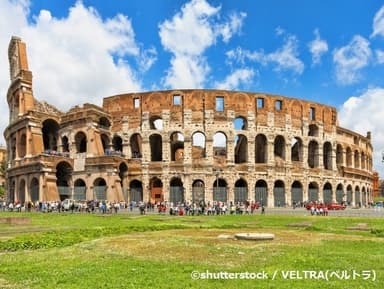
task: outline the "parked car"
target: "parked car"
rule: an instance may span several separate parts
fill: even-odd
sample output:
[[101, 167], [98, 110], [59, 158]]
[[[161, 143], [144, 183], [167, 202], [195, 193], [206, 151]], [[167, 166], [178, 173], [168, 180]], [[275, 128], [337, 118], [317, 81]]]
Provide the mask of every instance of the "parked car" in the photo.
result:
[[337, 203], [331, 203], [327, 205], [328, 209], [331, 210], [343, 210], [347, 207], [343, 204]]

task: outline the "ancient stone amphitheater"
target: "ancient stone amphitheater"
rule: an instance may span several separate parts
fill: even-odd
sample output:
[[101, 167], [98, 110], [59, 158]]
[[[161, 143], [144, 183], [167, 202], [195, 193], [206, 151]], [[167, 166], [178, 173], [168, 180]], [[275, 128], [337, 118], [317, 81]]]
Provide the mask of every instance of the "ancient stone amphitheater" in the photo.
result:
[[335, 108], [309, 101], [264, 93], [200, 89], [157, 91], [122, 94], [104, 98], [102, 108], [90, 103], [74, 107], [67, 112], [62, 112], [47, 103], [37, 101], [32, 94], [32, 74], [29, 70], [24, 42], [15, 37], [10, 41], [9, 52], [11, 82], [7, 97], [10, 113], [10, 120], [4, 134], [7, 142], [8, 156], [8, 200], [16, 201], [58, 200], [68, 198], [86, 200], [132, 201], [186, 203], [198, 203], [211, 201], [232, 202], [257, 201], [269, 207], [288, 206], [308, 201], [335, 202], [345, 202], [353, 206], [363, 205], [372, 200], [372, 149], [370, 132], [364, 136], [339, 126]]

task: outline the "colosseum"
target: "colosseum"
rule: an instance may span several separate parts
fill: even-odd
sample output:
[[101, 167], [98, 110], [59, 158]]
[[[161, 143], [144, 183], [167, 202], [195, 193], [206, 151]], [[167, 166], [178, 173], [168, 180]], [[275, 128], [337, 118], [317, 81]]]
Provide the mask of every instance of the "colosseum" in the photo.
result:
[[28, 67], [25, 42], [14, 36], [9, 43], [10, 85], [7, 95], [9, 110], [9, 123], [4, 133], [7, 145], [8, 164], [7, 177], [7, 196], [9, 201], [46, 201], [67, 199], [94, 200], [188, 203], [217, 201], [229, 202], [257, 201], [268, 207], [285, 206], [308, 201], [345, 202], [353, 206], [365, 205], [372, 200], [372, 148], [370, 131], [364, 136], [339, 126], [336, 108], [309, 101], [264, 93], [198, 89], [140, 92], [123, 94], [104, 98], [102, 107], [91, 104], [77, 105], [65, 113], [45, 102], [37, 100], [33, 95], [32, 74]]

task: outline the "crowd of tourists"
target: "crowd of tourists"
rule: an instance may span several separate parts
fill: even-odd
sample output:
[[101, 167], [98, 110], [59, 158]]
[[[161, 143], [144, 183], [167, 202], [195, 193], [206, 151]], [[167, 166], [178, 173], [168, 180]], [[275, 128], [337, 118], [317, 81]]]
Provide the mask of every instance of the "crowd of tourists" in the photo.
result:
[[161, 202], [157, 203], [145, 202], [130, 202], [129, 204], [123, 201], [119, 202], [103, 201], [97, 201], [93, 200], [87, 201], [78, 201], [67, 199], [63, 201], [53, 201], [47, 202], [41, 201], [20, 203], [19, 201], [13, 202], [0, 201], [0, 211], [23, 212], [71, 212], [100, 213], [104, 214], [111, 213], [117, 213], [120, 211], [138, 212], [143, 215], [149, 213], [167, 214], [174, 215], [201, 215], [254, 214], [256, 210], [260, 209], [261, 213], [265, 213], [265, 207], [258, 202], [249, 201], [233, 203], [235, 202], [226, 203], [217, 201], [207, 202], [181, 203], [175, 204], [171, 202]]

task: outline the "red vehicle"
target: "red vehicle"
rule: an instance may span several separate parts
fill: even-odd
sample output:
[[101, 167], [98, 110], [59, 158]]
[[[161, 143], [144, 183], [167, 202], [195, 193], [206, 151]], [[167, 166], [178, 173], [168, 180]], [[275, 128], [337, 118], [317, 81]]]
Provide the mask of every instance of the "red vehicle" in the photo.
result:
[[328, 204], [327, 206], [329, 210], [343, 210], [347, 207], [343, 204], [335, 203], [330, 203], [332, 204]]
[[306, 209], [309, 210], [312, 208], [310, 207], [314, 207], [316, 209], [324, 208], [325, 207], [323, 203], [311, 202], [310, 202], [306, 205]]

